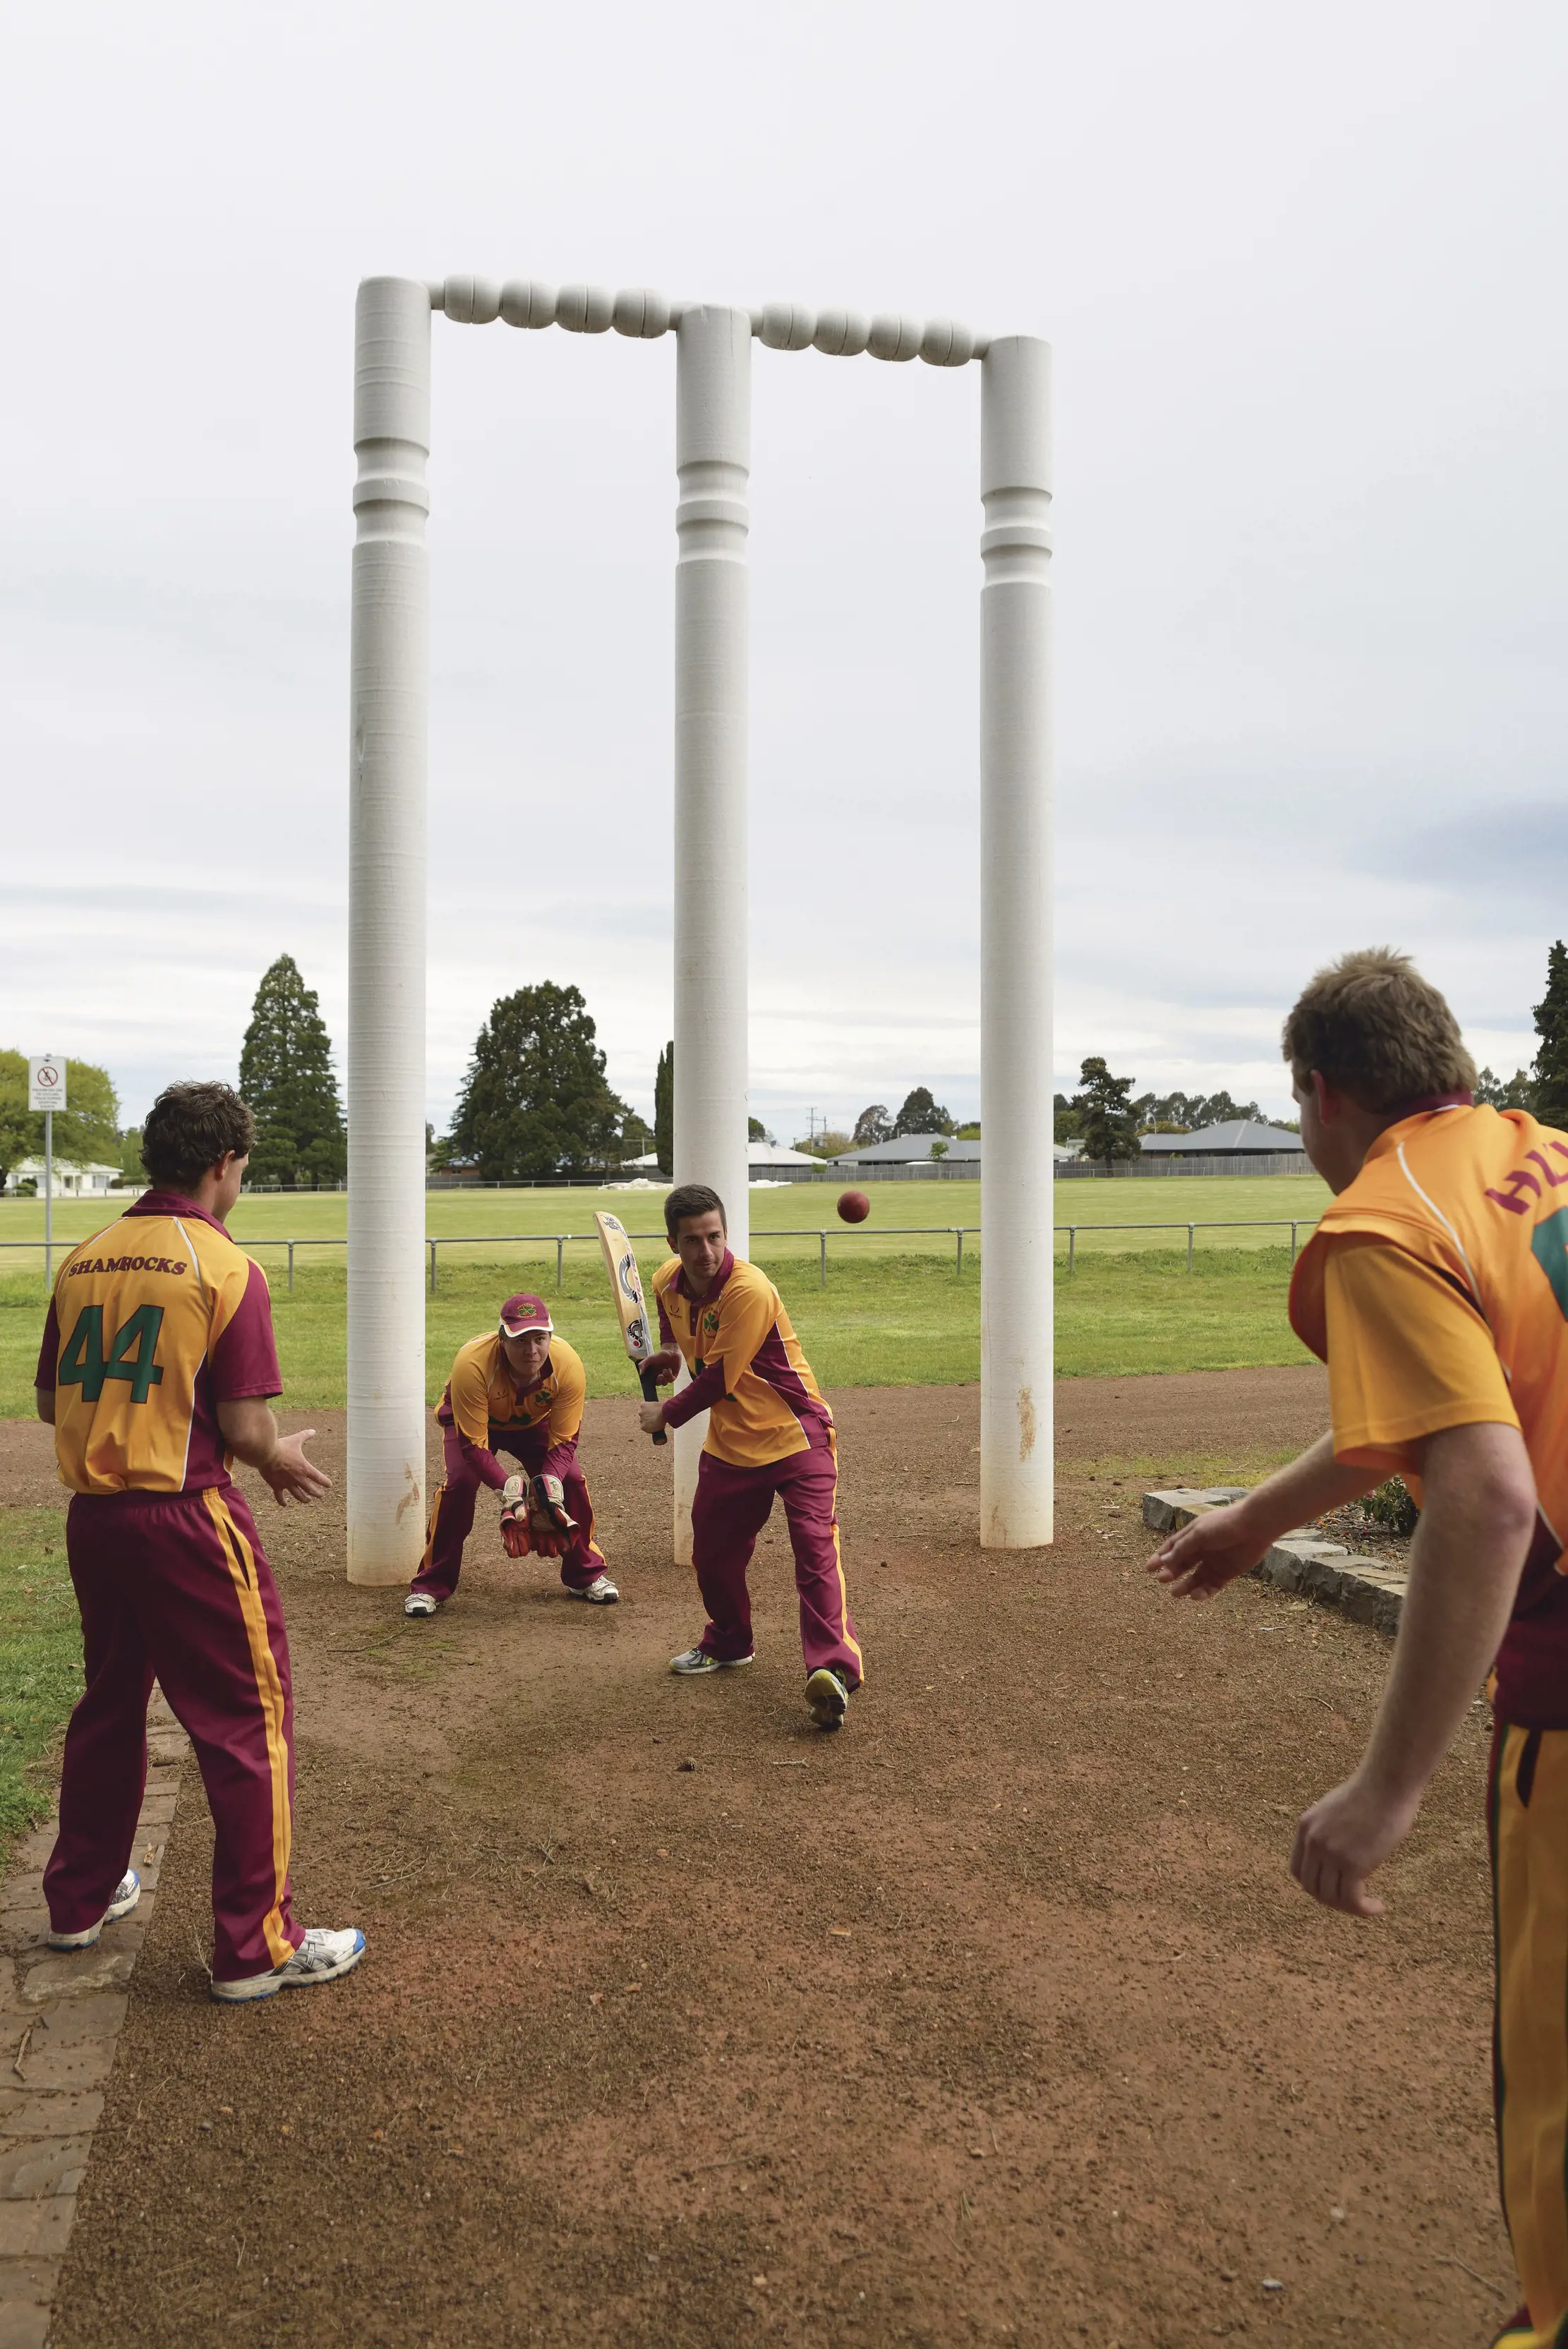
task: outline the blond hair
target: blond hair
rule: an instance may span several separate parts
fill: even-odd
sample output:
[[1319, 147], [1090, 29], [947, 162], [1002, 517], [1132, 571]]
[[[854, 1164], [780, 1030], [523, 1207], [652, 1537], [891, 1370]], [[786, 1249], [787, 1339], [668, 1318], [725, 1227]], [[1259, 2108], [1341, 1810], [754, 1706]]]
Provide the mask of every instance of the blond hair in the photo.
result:
[[1349, 953], [1314, 975], [1284, 1021], [1282, 1048], [1299, 1091], [1307, 1089], [1313, 1070], [1366, 1110], [1379, 1112], [1424, 1096], [1474, 1089], [1476, 1068], [1444, 996], [1420, 975], [1409, 957], [1383, 947]]

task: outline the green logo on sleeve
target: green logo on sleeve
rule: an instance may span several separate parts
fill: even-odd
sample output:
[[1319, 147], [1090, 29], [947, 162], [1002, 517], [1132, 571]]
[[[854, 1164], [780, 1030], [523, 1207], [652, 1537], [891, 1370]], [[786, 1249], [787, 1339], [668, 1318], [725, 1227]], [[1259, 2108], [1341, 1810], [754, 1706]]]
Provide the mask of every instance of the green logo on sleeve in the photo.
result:
[[95, 1403], [100, 1400], [106, 1380], [123, 1380], [130, 1384], [132, 1403], [146, 1404], [152, 1387], [162, 1383], [163, 1371], [153, 1359], [165, 1309], [149, 1304], [138, 1308], [112, 1336], [107, 1358], [104, 1350], [103, 1308], [99, 1304], [85, 1308], [75, 1323], [59, 1361], [57, 1376], [58, 1386], [80, 1385], [84, 1401]]

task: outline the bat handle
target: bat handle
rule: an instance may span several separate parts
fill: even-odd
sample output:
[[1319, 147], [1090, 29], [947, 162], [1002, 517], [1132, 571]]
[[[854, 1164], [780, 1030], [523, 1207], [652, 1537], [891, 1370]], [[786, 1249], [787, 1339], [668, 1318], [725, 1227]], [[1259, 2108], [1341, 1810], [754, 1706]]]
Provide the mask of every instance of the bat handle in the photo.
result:
[[[639, 1380], [644, 1399], [651, 1403], [659, 1401], [657, 1380], [651, 1369], [639, 1369]], [[653, 1433], [652, 1441], [655, 1445], [665, 1445], [668, 1442], [668, 1432], [661, 1428]]]

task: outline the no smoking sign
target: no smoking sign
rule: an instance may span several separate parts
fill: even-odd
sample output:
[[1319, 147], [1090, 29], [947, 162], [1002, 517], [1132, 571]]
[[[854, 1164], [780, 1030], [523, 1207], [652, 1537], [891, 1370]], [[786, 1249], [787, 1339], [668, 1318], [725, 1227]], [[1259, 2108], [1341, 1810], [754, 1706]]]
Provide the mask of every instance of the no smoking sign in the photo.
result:
[[67, 1063], [52, 1056], [38, 1056], [29, 1060], [29, 1110], [36, 1112], [64, 1111], [67, 1102]]

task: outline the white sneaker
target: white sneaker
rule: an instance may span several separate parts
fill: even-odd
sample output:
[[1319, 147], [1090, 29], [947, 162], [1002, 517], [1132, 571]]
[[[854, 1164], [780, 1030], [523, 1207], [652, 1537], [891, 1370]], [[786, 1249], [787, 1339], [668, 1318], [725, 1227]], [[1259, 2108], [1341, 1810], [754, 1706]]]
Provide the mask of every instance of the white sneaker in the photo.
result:
[[747, 1667], [754, 1661], [754, 1655], [751, 1654], [732, 1660], [722, 1660], [710, 1655], [699, 1646], [695, 1646], [671, 1658], [670, 1665], [671, 1672], [684, 1677]]
[[72, 1934], [64, 1934], [50, 1930], [47, 1944], [56, 1951], [71, 1951], [93, 1947], [98, 1941], [104, 1924], [115, 1920], [134, 1909], [140, 1900], [140, 1884], [137, 1871], [132, 1868], [122, 1877], [102, 1918], [89, 1929]]
[[410, 1590], [404, 1599], [403, 1614], [409, 1618], [432, 1617], [437, 1613], [438, 1602], [431, 1593]]
[[568, 1595], [599, 1606], [618, 1604], [619, 1595], [618, 1588], [605, 1572], [600, 1572], [589, 1585], [580, 1588], [568, 1587]]
[[365, 1936], [358, 1929], [310, 1929], [291, 1958], [280, 1968], [239, 1981], [212, 1982], [211, 1995], [219, 2002], [249, 2002], [267, 1999], [286, 1988], [313, 1986], [336, 1979], [357, 1966], [366, 1949]]

